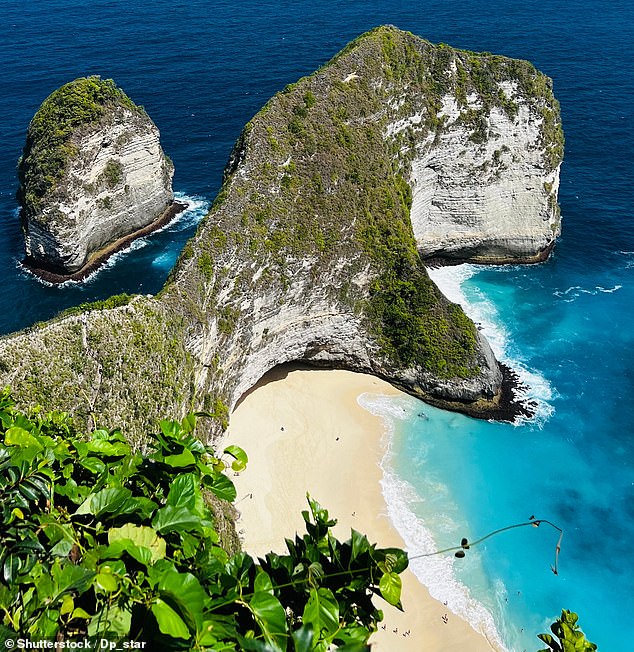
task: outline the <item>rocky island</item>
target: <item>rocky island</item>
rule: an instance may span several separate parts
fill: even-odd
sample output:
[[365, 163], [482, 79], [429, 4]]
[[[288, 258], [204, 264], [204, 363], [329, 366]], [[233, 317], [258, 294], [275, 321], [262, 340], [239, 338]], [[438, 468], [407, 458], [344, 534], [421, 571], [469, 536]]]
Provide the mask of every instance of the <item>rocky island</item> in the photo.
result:
[[29, 125], [26, 142], [18, 167], [20, 185], [18, 193], [25, 244], [25, 266], [50, 282], [82, 278], [113, 252], [169, 220], [181, 207], [173, 202], [172, 182], [173, 166], [161, 148], [158, 130], [143, 108], [135, 105], [112, 81], [93, 76], [78, 79], [59, 88], [44, 101]]
[[196, 235], [188, 244], [159, 295], [113, 299], [0, 340], [0, 377], [24, 406], [37, 403], [70, 411], [81, 419], [119, 424], [141, 444], [143, 431], [165, 414], [177, 416], [195, 408], [216, 414], [216, 433], [226, 427], [228, 414], [240, 397], [267, 371], [280, 363], [294, 361], [371, 373], [431, 403], [486, 418], [508, 418], [516, 412], [511, 396], [504, 393], [503, 372], [485, 339], [458, 305], [448, 302], [428, 277], [424, 260], [531, 263], [546, 258], [559, 232], [558, 181], [564, 146], [559, 111], [549, 79], [527, 62], [435, 45], [388, 25], [362, 35], [314, 74], [291, 85], [271, 99], [245, 127], [227, 165], [223, 187]]

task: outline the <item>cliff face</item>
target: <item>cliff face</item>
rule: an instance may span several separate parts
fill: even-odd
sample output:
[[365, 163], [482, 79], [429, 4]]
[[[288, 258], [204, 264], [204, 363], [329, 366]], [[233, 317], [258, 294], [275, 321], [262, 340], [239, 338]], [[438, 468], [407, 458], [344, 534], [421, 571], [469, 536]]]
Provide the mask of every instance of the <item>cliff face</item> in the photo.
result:
[[[560, 232], [560, 217], [557, 198], [562, 147], [556, 105], [547, 99], [548, 80], [542, 77], [534, 80], [529, 88], [522, 87], [521, 79], [503, 79], [506, 61], [490, 84], [504, 101], [501, 105], [487, 105], [473, 89], [460, 100], [452, 92], [442, 96], [438, 116], [443, 126], [429, 139], [415, 147], [410, 176], [413, 193], [411, 216], [413, 229], [421, 254], [426, 257], [483, 263], [537, 262], [546, 258]], [[392, 133], [397, 136], [405, 129], [416, 129], [416, 113], [391, 126]], [[450, 70], [458, 71], [458, 67], [479, 60], [471, 55], [456, 53]]]
[[30, 124], [24, 153], [19, 165], [20, 186], [19, 195], [22, 207], [22, 221], [25, 238], [26, 262], [32, 266], [60, 273], [72, 273], [83, 267], [92, 255], [118, 239], [145, 227], [160, 217], [173, 201], [171, 183], [173, 168], [161, 149], [158, 129], [144, 111], [135, 105], [110, 81], [93, 77], [78, 79], [55, 91], [42, 105]]
[[[501, 402], [502, 373], [485, 340], [458, 306], [447, 301], [430, 280], [418, 251], [437, 256], [440, 239], [452, 257], [531, 260], [548, 248], [558, 229], [556, 196], [562, 141], [558, 110], [547, 79], [526, 62], [462, 52], [430, 43], [386, 26], [360, 37], [318, 72], [277, 94], [246, 127], [232, 154], [222, 190], [196, 236], [189, 242], [165, 287], [157, 298], [138, 297], [128, 306], [70, 317], [0, 342], [1, 379], [24, 401], [61, 406], [81, 414], [98, 413], [107, 422], [125, 422], [136, 433], [149, 424], [158, 409], [174, 415], [195, 407], [217, 413], [219, 429], [237, 399], [270, 368], [285, 361], [300, 361], [373, 373], [430, 402], [483, 417], [509, 416]], [[86, 356], [100, 373], [85, 371], [80, 362]], [[472, 179], [475, 163], [482, 170], [477, 182]], [[516, 225], [518, 197], [524, 209]], [[436, 236], [430, 224], [443, 222]], [[163, 356], [179, 361], [176, 373], [171, 363]]]

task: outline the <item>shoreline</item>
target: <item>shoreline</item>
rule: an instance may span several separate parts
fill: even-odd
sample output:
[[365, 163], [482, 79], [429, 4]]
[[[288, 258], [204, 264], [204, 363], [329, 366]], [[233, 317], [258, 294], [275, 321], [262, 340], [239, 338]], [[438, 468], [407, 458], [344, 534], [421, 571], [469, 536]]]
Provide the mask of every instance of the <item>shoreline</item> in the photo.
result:
[[100, 267], [113, 255], [126, 248], [136, 240], [152, 233], [167, 225], [181, 213], [187, 209], [187, 204], [174, 200], [158, 218], [144, 227], [134, 232], [116, 240], [105, 247], [93, 253], [85, 264], [78, 271], [68, 274], [57, 273], [32, 264], [26, 257], [21, 263], [25, 270], [47, 283], [58, 285], [68, 281], [83, 281]]
[[[236, 506], [240, 513], [236, 526], [246, 551], [255, 556], [263, 556], [267, 551], [285, 552], [284, 538], [305, 530], [300, 511], [307, 508], [306, 491], [339, 521], [333, 532], [340, 539], [349, 539], [351, 526], [365, 534], [380, 547], [406, 546], [390, 521], [381, 486], [382, 472], [381, 465], [386, 453], [387, 439], [385, 421], [362, 407], [357, 400], [363, 395], [400, 395], [396, 389], [376, 377], [344, 371], [274, 369], [237, 403], [228, 430], [219, 447], [232, 443], [242, 446], [249, 456], [248, 469], [234, 479], [238, 493]], [[434, 599], [408, 568], [402, 575], [404, 613], [377, 599], [376, 603], [386, 617], [370, 640], [376, 652], [412, 652], [424, 649], [434, 652], [490, 652], [495, 649], [486, 637]]]
[[425, 393], [421, 396], [412, 393], [403, 387], [403, 391], [435, 407], [446, 410], [460, 413], [473, 418], [484, 420], [492, 420], [512, 423], [519, 418], [529, 419], [535, 415], [536, 403], [531, 400], [521, 400], [516, 396], [522, 393], [526, 388], [516, 371], [506, 364], [497, 362], [502, 375], [502, 380], [499, 393], [493, 400], [486, 400], [471, 402], [450, 401], [446, 399], [441, 399]]

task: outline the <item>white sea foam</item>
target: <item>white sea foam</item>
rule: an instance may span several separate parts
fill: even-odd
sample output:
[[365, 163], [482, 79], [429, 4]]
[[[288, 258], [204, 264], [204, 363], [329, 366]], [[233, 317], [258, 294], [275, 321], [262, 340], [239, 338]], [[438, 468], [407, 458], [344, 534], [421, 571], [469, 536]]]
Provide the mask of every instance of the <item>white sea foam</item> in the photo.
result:
[[[482, 634], [500, 650], [507, 650], [501, 639], [492, 614], [472, 596], [469, 588], [457, 579], [454, 567], [455, 557], [444, 555], [418, 556], [436, 552], [438, 546], [431, 533], [411, 507], [422, 503], [423, 499], [410, 483], [400, 478], [394, 473], [392, 447], [394, 432], [394, 420], [406, 420], [413, 415], [401, 402], [391, 397], [364, 394], [358, 398], [359, 404], [374, 415], [382, 417], [385, 424], [386, 453], [381, 463], [382, 475], [381, 485], [390, 521], [403, 539], [410, 558], [410, 568], [421, 583], [426, 586], [431, 596], [446, 605], [447, 609], [465, 620], [478, 632]], [[445, 514], [448, 529], [456, 528], [450, 514]], [[435, 515], [435, 525], [443, 515]], [[445, 489], [436, 487], [435, 491]]]
[[[529, 369], [518, 350], [514, 346], [504, 325], [504, 321], [493, 302], [479, 289], [474, 289], [467, 299], [462, 285], [482, 268], [476, 265], [464, 264], [456, 266], [448, 266], [429, 270], [429, 275], [446, 297], [454, 303], [458, 303], [484, 334], [498, 360], [512, 369], [518, 374], [522, 387], [516, 394], [516, 400], [533, 404], [535, 414], [530, 421], [541, 427], [554, 411], [551, 401], [555, 398], [556, 394], [549, 382], [539, 371]], [[521, 417], [516, 423], [522, 423]]]
[[552, 294], [566, 302], [574, 302], [580, 297], [585, 294], [595, 296], [601, 293], [611, 294], [621, 289], [622, 285], [618, 284], [613, 287], [607, 288], [598, 285], [593, 288], [584, 288], [581, 286], [574, 286], [568, 287], [565, 291], [557, 290]]
[[[90, 284], [101, 272], [114, 266], [121, 260], [133, 252], [147, 246], [153, 235], [168, 230], [172, 232], [182, 231], [198, 224], [205, 216], [209, 208], [209, 201], [199, 196], [188, 196], [181, 192], [175, 192], [175, 200], [185, 204], [186, 208], [171, 221], [146, 236], [134, 240], [126, 247], [110, 256], [97, 268], [84, 278], [80, 280], [68, 280], [58, 284], [51, 283], [34, 274], [17, 259], [15, 264], [20, 270], [33, 276], [42, 284], [51, 287], [67, 287], [79, 284]], [[154, 260], [158, 260], [163, 256], [171, 257], [169, 252], [165, 252]]]
[[629, 269], [634, 268], [634, 251], [621, 250], [613, 252], [614, 255], [625, 257], [625, 269]]
[[210, 202], [206, 199], [199, 196], [189, 196], [182, 192], [175, 192], [174, 195], [176, 200], [187, 205], [185, 210], [176, 216], [176, 218], [160, 229], [156, 231], [169, 230], [173, 232], [182, 231], [198, 224], [205, 216], [209, 212]]

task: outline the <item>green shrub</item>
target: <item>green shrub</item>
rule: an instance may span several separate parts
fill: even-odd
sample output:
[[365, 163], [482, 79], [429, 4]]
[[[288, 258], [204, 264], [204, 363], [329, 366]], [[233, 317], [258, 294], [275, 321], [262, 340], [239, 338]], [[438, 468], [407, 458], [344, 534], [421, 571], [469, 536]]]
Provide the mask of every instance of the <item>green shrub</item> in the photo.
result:
[[79, 314], [93, 310], [107, 310], [126, 305], [130, 302], [134, 295], [123, 293], [118, 295], [114, 295], [104, 300], [99, 300], [92, 302], [84, 302], [77, 306], [70, 307], [59, 314], [59, 317], [64, 317]]
[[400, 574], [408, 564], [407, 555], [399, 549], [378, 549], [356, 531], [342, 544], [329, 533], [335, 522], [316, 502], [309, 499], [309, 510], [303, 512], [307, 533], [287, 541], [288, 555], [268, 554], [258, 562], [242, 551], [230, 557], [218, 536], [210, 497], [232, 502], [237, 494], [224, 469], [238, 472], [246, 468], [247, 456], [239, 447], [228, 446], [221, 456], [196, 438], [197, 417], [191, 413], [180, 422], [163, 420], [144, 454], [133, 453], [120, 430], [97, 429], [87, 437], [76, 431], [68, 414], [35, 410], [29, 415], [16, 410], [6, 390], [0, 394], [0, 618], [0, 641], [29, 636], [32, 640], [71, 641], [77, 640], [144, 641], [151, 650], [255, 650], [260, 652], [326, 650], [333, 645], [350, 645], [361, 651], [382, 616], [370, 600], [376, 594], [400, 608]]
[[123, 179], [123, 167], [120, 161], [111, 158], [107, 163], [101, 175], [105, 182], [108, 188], [114, 189]]
[[593, 652], [597, 649], [597, 645], [588, 641], [587, 640], [577, 624], [578, 618], [576, 613], [566, 610], [562, 610], [561, 617], [554, 622], [551, 626], [551, 630], [555, 637], [549, 634], [538, 634], [538, 638], [549, 646], [538, 652]]

